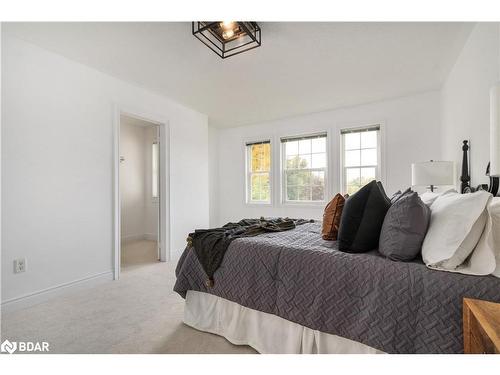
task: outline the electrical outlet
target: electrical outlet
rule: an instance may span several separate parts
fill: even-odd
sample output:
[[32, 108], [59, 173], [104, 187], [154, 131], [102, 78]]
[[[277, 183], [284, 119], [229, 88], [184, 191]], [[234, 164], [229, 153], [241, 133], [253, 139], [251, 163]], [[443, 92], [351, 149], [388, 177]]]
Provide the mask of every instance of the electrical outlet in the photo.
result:
[[14, 260], [14, 273], [18, 273], [25, 272], [26, 270], [26, 258], [22, 258]]

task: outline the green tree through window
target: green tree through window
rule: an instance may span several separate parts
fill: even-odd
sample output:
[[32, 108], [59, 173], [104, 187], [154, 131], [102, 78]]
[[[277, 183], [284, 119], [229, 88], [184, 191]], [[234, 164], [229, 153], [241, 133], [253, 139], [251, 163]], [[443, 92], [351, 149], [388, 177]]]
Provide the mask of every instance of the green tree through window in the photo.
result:
[[283, 176], [284, 180], [284, 193], [285, 201], [298, 202], [325, 201], [326, 151], [326, 134], [316, 136], [286, 139], [282, 139], [283, 144], [284, 166]]
[[258, 202], [269, 203], [271, 194], [270, 183], [271, 155], [271, 147], [270, 142], [263, 142], [261, 143], [247, 144], [247, 153], [249, 168], [248, 172], [249, 190], [248, 192], [249, 196], [249, 201], [254, 202]]
[[379, 162], [378, 158], [379, 142], [379, 125], [367, 128], [350, 130], [351, 129], [342, 130], [343, 160], [343, 192], [350, 194], [357, 192], [360, 188], [378, 177]]

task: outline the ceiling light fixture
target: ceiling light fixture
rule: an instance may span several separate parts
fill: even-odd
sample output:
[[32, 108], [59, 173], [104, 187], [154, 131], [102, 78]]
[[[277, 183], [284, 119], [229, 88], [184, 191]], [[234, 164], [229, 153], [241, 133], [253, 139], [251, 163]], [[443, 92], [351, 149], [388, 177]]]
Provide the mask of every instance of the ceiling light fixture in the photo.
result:
[[261, 30], [259, 26], [256, 22], [233, 21], [217, 21], [213, 22], [203, 21], [192, 22], [192, 31], [193, 35], [218, 55], [224, 59], [261, 46]]

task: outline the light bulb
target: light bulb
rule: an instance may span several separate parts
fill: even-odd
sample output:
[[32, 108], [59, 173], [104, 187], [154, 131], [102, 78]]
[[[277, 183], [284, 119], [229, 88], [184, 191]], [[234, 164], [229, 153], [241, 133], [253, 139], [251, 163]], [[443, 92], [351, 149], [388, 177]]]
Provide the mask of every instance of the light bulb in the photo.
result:
[[224, 39], [229, 39], [233, 37], [234, 35], [234, 31], [232, 30], [227, 30], [225, 31], [224, 31], [222, 35]]
[[220, 24], [221, 27], [225, 30], [229, 30], [233, 29], [235, 21], [222, 21]]

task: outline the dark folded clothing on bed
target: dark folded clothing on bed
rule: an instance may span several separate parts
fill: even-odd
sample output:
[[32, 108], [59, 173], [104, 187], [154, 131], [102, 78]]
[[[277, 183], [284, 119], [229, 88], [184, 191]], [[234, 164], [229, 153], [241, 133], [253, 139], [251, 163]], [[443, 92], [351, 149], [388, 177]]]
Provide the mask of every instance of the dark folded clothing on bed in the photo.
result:
[[280, 232], [290, 230], [301, 224], [313, 222], [313, 220], [282, 218], [277, 218], [269, 219], [262, 218], [258, 219], [244, 219], [236, 223], [228, 223], [220, 228], [197, 230], [193, 233], [190, 233], [188, 239], [188, 246], [193, 246], [197, 257], [208, 277], [207, 286], [213, 286], [213, 275], [222, 262], [225, 253], [230, 243], [237, 238], [248, 237], [270, 232]]

